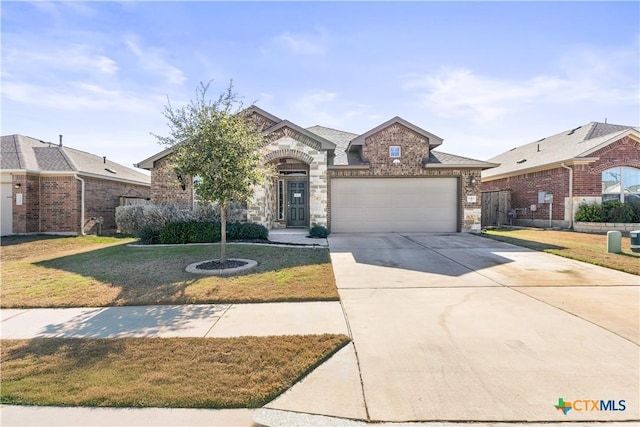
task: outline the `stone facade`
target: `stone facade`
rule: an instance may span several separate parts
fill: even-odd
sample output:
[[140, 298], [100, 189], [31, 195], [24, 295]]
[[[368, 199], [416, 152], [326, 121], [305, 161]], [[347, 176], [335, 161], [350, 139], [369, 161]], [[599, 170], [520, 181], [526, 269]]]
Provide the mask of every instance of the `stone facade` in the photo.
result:
[[309, 224], [327, 225], [328, 194], [327, 171], [327, 151], [322, 151], [314, 140], [312, 145], [309, 139], [288, 128], [284, 128], [270, 135], [263, 150], [263, 160], [265, 164], [274, 166], [275, 176], [268, 180], [266, 184], [254, 189], [254, 194], [247, 207], [247, 217], [249, 221], [262, 224], [269, 228], [281, 228], [286, 227], [286, 221], [280, 221], [277, 217], [277, 180], [287, 178], [278, 176], [277, 164], [282, 159], [296, 159], [306, 166], [308, 170], [307, 179], [309, 191], [308, 200]]
[[[287, 226], [286, 212], [281, 218], [280, 212], [286, 211], [286, 182], [305, 180], [308, 184], [308, 221], [304, 226], [321, 225], [330, 228], [330, 182], [334, 179], [348, 177], [422, 177], [426, 179], [441, 177], [455, 177], [458, 181], [458, 230], [463, 231], [479, 231], [481, 206], [480, 181], [481, 168], [487, 167], [486, 163], [471, 160], [468, 166], [461, 165], [447, 166], [441, 163], [424, 165], [423, 160], [429, 158], [429, 143], [441, 143], [428, 140], [433, 135], [405, 126], [403, 120], [395, 120], [387, 126], [364, 137], [360, 159], [354, 152], [347, 153], [346, 160], [357, 159], [357, 164], [333, 164], [340, 150], [340, 157], [344, 162], [346, 144], [353, 139], [346, 140], [345, 132], [324, 128], [324, 135], [337, 135], [335, 140], [325, 138], [285, 121], [274, 122], [275, 117], [254, 112], [252, 119], [261, 130], [267, 131], [262, 152], [264, 165], [271, 166], [274, 173], [266, 182], [254, 188], [252, 197], [247, 206], [247, 221], [263, 224], [268, 228], [282, 228]], [[151, 197], [154, 204], [178, 203], [187, 206], [193, 206], [193, 194], [190, 177], [181, 183], [171, 165], [169, 156], [153, 161]], [[400, 162], [394, 163], [389, 154], [389, 146], [399, 146], [401, 150]], [[332, 166], [327, 163], [334, 146], [336, 157], [332, 157]], [[354, 134], [349, 134], [347, 138], [353, 138]], [[280, 196], [284, 204], [279, 205]]]

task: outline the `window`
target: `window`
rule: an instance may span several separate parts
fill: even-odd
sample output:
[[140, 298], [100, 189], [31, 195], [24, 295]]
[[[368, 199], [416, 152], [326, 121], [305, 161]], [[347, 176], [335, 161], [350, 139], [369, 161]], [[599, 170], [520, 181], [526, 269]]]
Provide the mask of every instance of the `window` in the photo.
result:
[[278, 180], [278, 190], [277, 194], [278, 200], [278, 217], [277, 215], [278, 220], [284, 220], [285, 215], [284, 198], [285, 193], [284, 186], [284, 181], [282, 180]]
[[640, 169], [629, 167], [618, 167], [608, 169], [602, 172], [602, 201], [618, 200], [622, 202], [628, 202], [640, 199]]
[[397, 158], [401, 157], [401, 147], [399, 146], [390, 146], [389, 149], [389, 156], [392, 158]]

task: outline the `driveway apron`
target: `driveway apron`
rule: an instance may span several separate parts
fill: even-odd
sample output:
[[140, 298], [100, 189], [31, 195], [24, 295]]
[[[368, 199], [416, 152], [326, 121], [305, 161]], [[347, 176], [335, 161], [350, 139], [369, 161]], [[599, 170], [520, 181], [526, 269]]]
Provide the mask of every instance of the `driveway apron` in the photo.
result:
[[[359, 370], [367, 421], [467, 421], [550, 422], [626, 421], [639, 419], [639, 280], [636, 276], [518, 247], [469, 234], [335, 234], [328, 239], [336, 280], [351, 333]], [[575, 405], [567, 414], [555, 407], [560, 398]], [[349, 418], [363, 418], [361, 410]], [[605, 406], [594, 407], [599, 399]]]

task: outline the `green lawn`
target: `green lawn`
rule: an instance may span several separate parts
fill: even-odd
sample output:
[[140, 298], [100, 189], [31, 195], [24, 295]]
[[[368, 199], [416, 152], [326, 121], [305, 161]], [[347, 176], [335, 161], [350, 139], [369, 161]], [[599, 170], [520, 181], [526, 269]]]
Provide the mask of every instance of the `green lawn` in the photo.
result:
[[501, 230], [495, 229], [484, 232], [482, 236], [528, 248], [553, 254], [634, 274], [640, 276], [640, 253], [635, 253], [630, 250], [630, 238], [623, 238], [622, 250], [621, 254], [608, 253], [606, 249], [607, 236], [599, 234], [580, 233], [567, 231], [541, 230], [527, 229]]
[[342, 335], [295, 336], [222, 338], [132, 338], [110, 339], [65, 339], [49, 338], [29, 340], [3, 340], [1, 348], [1, 403], [6, 404], [68, 406], [161, 407], [225, 408], [260, 407], [279, 395], [349, 342], [349, 338]]
[[187, 273], [184, 268], [191, 263], [217, 258], [219, 251], [219, 245], [209, 245], [158, 247], [126, 247], [134, 239], [85, 237], [53, 238], [14, 237], [2, 240], [2, 270], [1, 307], [6, 308], [63, 307], [203, 303], [232, 303], [339, 300], [328, 249], [228, 244], [227, 253], [229, 257], [258, 260], [258, 267], [244, 274], [227, 277], [205, 276]]

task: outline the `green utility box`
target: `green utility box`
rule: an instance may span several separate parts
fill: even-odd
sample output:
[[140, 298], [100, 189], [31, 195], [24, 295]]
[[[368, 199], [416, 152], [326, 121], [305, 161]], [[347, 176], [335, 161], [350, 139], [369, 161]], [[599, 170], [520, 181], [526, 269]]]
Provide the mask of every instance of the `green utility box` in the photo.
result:
[[630, 238], [631, 250], [634, 252], [640, 252], [640, 230], [630, 231]]

